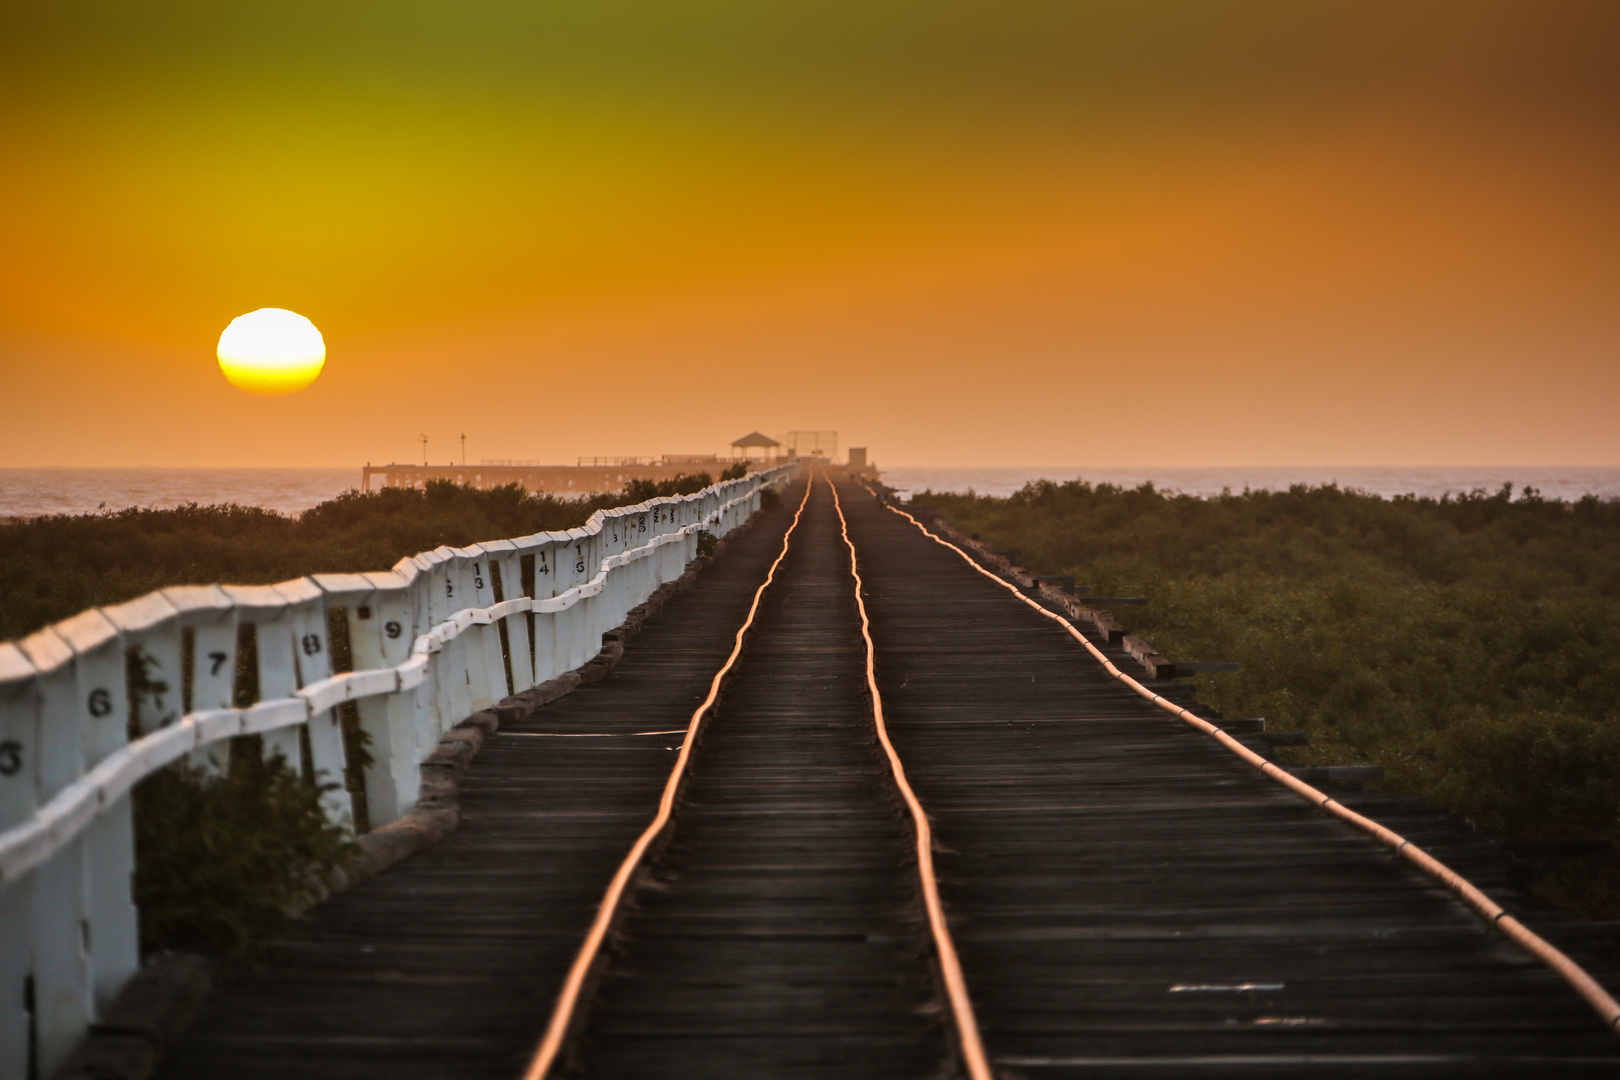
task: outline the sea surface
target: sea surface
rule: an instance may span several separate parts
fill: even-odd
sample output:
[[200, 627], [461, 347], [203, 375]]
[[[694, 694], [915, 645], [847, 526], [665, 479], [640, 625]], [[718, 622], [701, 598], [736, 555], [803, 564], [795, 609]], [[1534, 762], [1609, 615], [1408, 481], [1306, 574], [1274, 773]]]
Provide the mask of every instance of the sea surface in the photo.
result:
[[188, 503], [209, 504], [233, 503], [264, 507], [292, 515], [360, 485], [361, 468], [128, 468], [0, 468], [0, 518], [107, 512], [133, 507], [170, 508]]
[[[1044, 467], [944, 468], [918, 467], [883, 469], [883, 481], [903, 491], [972, 491], [987, 495], [1008, 495], [1036, 478], [1063, 481], [1075, 479], [1133, 487], [1150, 480], [1159, 488], [1203, 496], [1247, 489], [1282, 489], [1297, 483], [1316, 485], [1331, 483], [1383, 496], [1411, 493], [1430, 496], [1481, 489], [1494, 492], [1505, 482], [1538, 489], [1544, 497], [1572, 500], [1592, 492], [1606, 498], [1620, 498], [1620, 467], [1493, 466], [1489, 467], [1233, 467], [1211, 468], [1050, 466]], [[360, 468], [130, 468], [0, 468], [0, 518], [105, 512], [132, 507], [167, 508], [191, 502], [206, 504], [234, 502], [294, 514], [359, 485]]]

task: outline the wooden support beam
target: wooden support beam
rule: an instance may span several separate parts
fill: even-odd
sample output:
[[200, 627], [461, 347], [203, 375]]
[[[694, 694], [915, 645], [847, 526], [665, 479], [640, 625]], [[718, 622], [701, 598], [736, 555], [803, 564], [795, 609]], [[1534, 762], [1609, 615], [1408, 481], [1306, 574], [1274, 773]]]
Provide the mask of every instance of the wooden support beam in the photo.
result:
[[1093, 622], [1099, 634], [1103, 635], [1109, 643], [1116, 644], [1122, 643], [1126, 635], [1125, 628], [1105, 612], [1096, 612], [1093, 617]]

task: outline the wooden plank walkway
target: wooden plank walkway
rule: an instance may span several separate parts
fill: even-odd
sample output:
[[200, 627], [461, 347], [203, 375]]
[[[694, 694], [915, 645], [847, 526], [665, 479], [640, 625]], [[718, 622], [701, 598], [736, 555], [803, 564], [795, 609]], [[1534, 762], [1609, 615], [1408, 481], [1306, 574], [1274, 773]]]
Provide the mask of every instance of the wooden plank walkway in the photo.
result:
[[1620, 1076], [1620, 1044], [1563, 983], [1520, 951], [1487, 935], [1478, 920], [1440, 888], [1107, 677], [1069, 637], [864, 493], [844, 488], [851, 533], [860, 552], [887, 716], [913, 784], [936, 825], [943, 893], [991, 1058], [1011, 1077], [1284, 1075]]
[[818, 482], [721, 703], [706, 724], [667, 844], [624, 924], [595, 1001], [588, 1009], [569, 1073], [576, 1076], [658, 1078], [724, 1077], [901, 1080], [939, 1076], [951, 1054], [920, 904], [911, 830], [875, 739], [851, 575], [828, 485]]
[[[1558, 979], [1486, 932], [1448, 894], [1107, 678], [1068, 637], [855, 487], [840, 488], [860, 556], [890, 731], [936, 830], [941, 887], [987, 1046], [1005, 1080], [1088, 1076], [1615, 1076], [1620, 1045]], [[850, 577], [827, 487], [819, 485], [733, 677], [699, 744], [673, 827], [636, 888], [564, 1056], [562, 1073], [600, 1078], [934, 1077], [953, 1073], [952, 1039], [920, 910], [910, 830], [874, 741]], [[724, 658], [792, 513], [768, 513], [644, 627], [612, 674], [492, 737], [462, 782], [463, 827], [446, 841], [323, 905], [261, 965], [231, 972], [161, 1072], [164, 1077], [515, 1078], [522, 1072], [609, 878], [653, 812], [683, 727]], [[1345, 795], [1374, 807], [1489, 889], [1507, 887], [1501, 859], [1410, 799]]]

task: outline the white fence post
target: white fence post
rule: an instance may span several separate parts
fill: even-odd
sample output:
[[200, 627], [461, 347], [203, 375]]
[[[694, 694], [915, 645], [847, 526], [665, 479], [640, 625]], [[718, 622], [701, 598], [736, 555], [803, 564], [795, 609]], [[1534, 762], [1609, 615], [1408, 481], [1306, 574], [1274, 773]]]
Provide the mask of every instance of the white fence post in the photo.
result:
[[[219, 586], [179, 586], [162, 590], [162, 595], [178, 610], [180, 627], [192, 631], [189, 711], [228, 709], [234, 704], [238, 633], [235, 606]], [[210, 775], [221, 775], [229, 768], [230, 740], [220, 740], [194, 750], [189, 756], [190, 763]]]
[[[36, 670], [20, 647], [9, 643], [0, 644], [0, 832], [25, 822], [36, 810], [39, 739]], [[26, 1077], [30, 1051], [32, 1020], [27, 1001], [33, 976], [34, 952], [31, 938], [36, 929], [30, 914], [35, 878], [31, 875], [18, 881], [0, 881], [0, 1077]]]
[[[70, 1052], [75, 1041], [94, 1015], [89, 958], [85, 945], [87, 887], [85, 879], [85, 835], [81, 832], [27, 877], [34, 1006], [33, 1022], [42, 1067], [50, 1069]], [[79, 778], [84, 771], [84, 747], [79, 722], [79, 699], [73, 669], [73, 650], [53, 628], [25, 638], [19, 645], [39, 673], [34, 697], [36, 738], [35, 771], [36, 797], [41, 805]]]
[[[509, 695], [498, 624], [492, 619], [486, 624], [470, 627], [473, 700], [471, 712], [489, 708]], [[480, 544], [459, 550], [466, 606], [485, 610], [495, 605], [494, 577], [491, 570], [492, 556]]]
[[[138, 967], [138, 922], [132, 892], [134, 864], [132, 807], [129, 798], [121, 798], [98, 814], [84, 831], [85, 918], [81, 930], [81, 946], [89, 961], [93, 1009], [105, 1006]], [[131, 713], [127, 690], [128, 682], [123, 643], [115, 625], [101, 611], [93, 609], [57, 625], [56, 630], [73, 651], [77, 722], [84, 763], [96, 762], [127, 745]]]
[[[437, 735], [442, 734], [472, 711], [465, 643], [457, 639], [442, 646], [430, 656], [431, 680], [437, 688], [438, 722]], [[450, 564], [453, 558], [450, 548], [442, 546], [417, 557], [427, 572], [428, 623], [420, 632], [427, 633], [444, 623], [460, 607], [460, 591]]]
[[[368, 805], [373, 828], [400, 818], [415, 808], [420, 786], [419, 762], [429, 753], [416, 710], [416, 694], [397, 693], [362, 699], [358, 704], [363, 729], [370, 735], [372, 762], [366, 773]], [[408, 661], [414, 640], [410, 586], [395, 573], [363, 575], [375, 589], [370, 604], [350, 608], [351, 644], [356, 670], [397, 667]]]
[[[420, 554], [396, 563], [394, 572], [409, 582], [410, 621], [407, 625], [411, 650], [432, 625], [434, 583], [430, 570], [432, 562]], [[411, 705], [416, 743], [420, 757], [425, 757], [437, 742], [441, 731], [439, 685], [433, 678], [434, 658], [429, 656], [424, 679], [411, 693]]]
[[[288, 625], [291, 635], [297, 686], [301, 690], [326, 679], [332, 675], [331, 654], [324, 593], [310, 578], [299, 578], [273, 587], [288, 600]], [[305, 724], [314, 781], [328, 788], [320, 796], [328, 820], [352, 832], [354, 823], [352, 800], [346, 788], [347, 758], [339, 715], [335, 706], [316, 711]]]
[[558, 619], [555, 614], [541, 609], [541, 603], [561, 593], [564, 570], [561, 564], [568, 557], [566, 533], [543, 533], [538, 536], [545, 538], [534, 548], [534, 580], [532, 600], [535, 609], [533, 624], [534, 676], [537, 684], [553, 678], [560, 672], [556, 665], [558, 656]]
[[[584, 660], [576, 660], [584, 636], [578, 625], [584, 614], [583, 606], [577, 598], [572, 605], [556, 613], [554, 618], [555, 654], [555, 672], [560, 674], [581, 665]], [[559, 596], [588, 580], [589, 555], [586, 549], [586, 540], [589, 534], [582, 527], [568, 530], [569, 541], [565, 549], [559, 551], [560, 563], [558, 581]]]
[[[529, 646], [529, 611], [525, 610], [506, 617], [499, 623], [506, 628], [506, 654], [511, 680], [510, 693], [520, 693], [534, 686], [533, 663]], [[500, 584], [500, 602], [507, 603], [526, 597], [522, 583], [521, 554], [517, 544], [508, 539], [481, 544], [491, 567], [498, 567]], [[495, 632], [496, 647], [501, 646], [498, 628]]]
[[[254, 667], [257, 683], [255, 702], [291, 697], [298, 688], [293, 651], [293, 639], [286, 598], [272, 586], [222, 586], [236, 608], [239, 623], [253, 627], [255, 663]], [[263, 755], [267, 761], [279, 755], [292, 771], [302, 774], [302, 755], [297, 730], [292, 727], [261, 733]]]

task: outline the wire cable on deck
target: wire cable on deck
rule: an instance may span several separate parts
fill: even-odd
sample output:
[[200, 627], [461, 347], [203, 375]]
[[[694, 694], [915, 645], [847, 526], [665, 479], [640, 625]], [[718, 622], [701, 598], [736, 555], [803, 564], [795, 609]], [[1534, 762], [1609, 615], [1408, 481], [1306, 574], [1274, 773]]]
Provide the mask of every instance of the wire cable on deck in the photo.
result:
[[1253, 751], [1215, 725], [1155, 693], [1117, 667], [1067, 619], [1039, 605], [1010, 584], [983, 567], [965, 551], [930, 531], [920, 520], [886, 501], [882, 504], [909, 521], [928, 538], [958, 554], [971, 568], [1012, 593], [1017, 599], [1044, 616], [1062, 625], [1113, 677], [1153, 704], [1216, 740], [1271, 779], [1379, 841], [1445, 887], [1495, 929], [1554, 972], [1579, 994], [1614, 1032], [1620, 1033], [1620, 1003], [1572, 959], [1513, 917], [1468, 880], [1392, 830], [1356, 812]]
[[917, 860], [925, 905], [958, 1036], [962, 1058], [972, 1080], [994, 1080], [982, 1042], [966, 982], [944, 914], [933, 864], [931, 827], [922, 806], [908, 782], [902, 762], [889, 737], [875, 674], [875, 650], [863, 594], [863, 581], [859, 572], [856, 549], [851, 538], [835, 485], [828, 479], [841, 527], [843, 540], [848, 548], [865, 649], [865, 674], [871, 697], [875, 727], [898, 787], [915, 824]]
[[578, 1007], [581, 992], [611, 928], [628, 885], [649, 847], [669, 822], [695, 741], [704, 720], [716, 701], [724, 679], [738, 660], [746, 634], [753, 624], [763, 596], [787, 554], [792, 537], [806, 508], [813, 483], [809, 484], [764, 581], [756, 590], [746, 618], [736, 633], [732, 651], [711, 682], [708, 695], [692, 715], [676, 761], [668, 778], [654, 819], [635, 842], [611, 882], [583, 944], [565, 980], [544, 1035], [524, 1075], [524, 1080], [541, 1080], [547, 1075], [563, 1046]]

